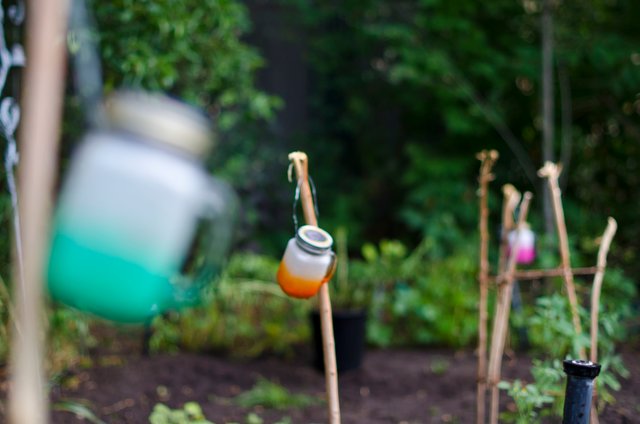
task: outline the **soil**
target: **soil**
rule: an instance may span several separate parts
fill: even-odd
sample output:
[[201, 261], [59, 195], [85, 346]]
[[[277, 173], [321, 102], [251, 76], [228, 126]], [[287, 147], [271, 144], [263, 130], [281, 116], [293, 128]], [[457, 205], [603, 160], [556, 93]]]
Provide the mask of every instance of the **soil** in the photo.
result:
[[[235, 405], [230, 399], [251, 388], [260, 376], [278, 382], [294, 393], [301, 393], [324, 399], [324, 376], [311, 367], [311, 353], [303, 351], [290, 358], [268, 357], [243, 361], [222, 355], [181, 353], [142, 355], [138, 345], [124, 347], [125, 352], [111, 350], [93, 353], [93, 367], [71, 371], [52, 391], [53, 406], [67, 400], [83, 402], [105, 423], [146, 423], [155, 404], [161, 402], [171, 407], [180, 407], [187, 401], [199, 402], [208, 420], [218, 423], [245, 423], [248, 414], [255, 411], [266, 423], [274, 423], [288, 416], [291, 423], [327, 423], [326, 405], [322, 404], [299, 409], [273, 410], [258, 407], [247, 409]], [[475, 423], [476, 358], [472, 351], [382, 349], [368, 351], [361, 369], [342, 373], [339, 379], [342, 423]], [[623, 381], [616, 404], [601, 413], [601, 423], [640, 423], [640, 411], [636, 405], [640, 388], [640, 362], [637, 348], [624, 353], [625, 364], [631, 373], [630, 378]], [[516, 354], [504, 359], [504, 377], [531, 380], [529, 373], [530, 361], [525, 355]], [[52, 417], [53, 424], [74, 423], [88, 423], [70, 412], [54, 411]], [[502, 410], [513, 409], [506, 395], [501, 394]]]

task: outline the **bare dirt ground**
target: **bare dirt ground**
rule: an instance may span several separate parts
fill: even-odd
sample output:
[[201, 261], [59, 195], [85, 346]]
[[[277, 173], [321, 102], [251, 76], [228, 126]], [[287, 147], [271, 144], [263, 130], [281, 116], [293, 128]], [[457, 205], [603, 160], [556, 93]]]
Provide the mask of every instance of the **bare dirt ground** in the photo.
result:
[[[125, 354], [96, 355], [94, 367], [70, 373], [51, 393], [54, 404], [63, 400], [82, 400], [106, 423], [146, 423], [154, 404], [161, 402], [173, 407], [181, 407], [185, 402], [195, 401], [200, 404], [207, 418], [216, 423], [244, 423], [249, 412], [255, 412], [267, 423], [277, 422], [286, 416], [293, 423], [327, 423], [326, 405], [321, 404], [300, 409], [284, 410], [271, 410], [260, 407], [245, 410], [228, 400], [251, 388], [260, 376], [278, 382], [294, 393], [302, 393], [322, 399], [324, 395], [324, 376], [310, 366], [311, 357], [303, 352], [290, 359], [272, 357], [243, 361], [217, 355], [193, 354], [157, 354], [146, 357], [132, 352]], [[362, 368], [339, 376], [342, 423], [473, 423], [475, 419], [475, 392], [476, 358], [471, 351], [385, 349], [368, 351]], [[640, 362], [637, 348], [624, 352], [625, 362], [631, 373], [630, 379], [624, 380], [617, 404], [601, 412], [601, 423], [640, 423], [638, 404], [640, 389]], [[529, 379], [529, 358], [522, 354], [504, 360], [504, 377]], [[53, 412], [52, 423], [88, 423], [67, 412]], [[502, 409], [512, 408], [506, 394], [502, 394]]]

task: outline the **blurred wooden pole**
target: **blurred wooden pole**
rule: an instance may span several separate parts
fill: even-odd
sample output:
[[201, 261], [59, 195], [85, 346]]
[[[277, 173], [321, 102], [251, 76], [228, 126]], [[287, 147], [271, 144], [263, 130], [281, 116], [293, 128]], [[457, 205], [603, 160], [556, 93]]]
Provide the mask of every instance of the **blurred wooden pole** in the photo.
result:
[[[563, 276], [565, 272], [563, 268], [559, 268], [555, 269], [543, 269], [521, 270], [514, 272], [514, 280], [520, 281], [533, 280], [551, 277], [556, 277]], [[582, 268], [572, 268], [572, 275], [594, 275], [598, 272], [598, 267], [584, 267]], [[490, 279], [497, 281], [500, 276], [491, 276]]]
[[[43, 424], [48, 422], [48, 398], [44, 388], [43, 362], [44, 338], [42, 289], [50, 215], [63, 101], [66, 48], [66, 25], [69, 1], [48, 1], [29, 1], [27, 9], [27, 57], [22, 98], [23, 118], [19, 135], [21, 160], [18, 170], [18, 188], [20, 203], [21, 232], [23, 244], [24, 276], [24, 290], [14, 289], [17, 317], [22, 334], [14, 332], [10, 355], [11, 385], [9, 396], [9, 421], [13, 424]], [[14, 274], [14, 281], [18, 284], [19, 280]]]
[[[538, 171], [539, 176], [547, 179], [549, 189], [552, 199], [552, 203], [558, 237], [565, 286], [570, 304], [574, 329], [577, 335], [583, 334], [579, 316], [578, 301], [571, 266], [570, 253], [566, 226], [561, 197], [561, 192], [558, 181], [561, 167], [551, 162], [546, 162], [543, 168]], [[583, 346], [580, 349], [580, 359], [586, 359], [586, 352]]]
[[514, 228], [515, 222], [514, 224], [513, 214], [517, 206], [521, 199], [521, 194], [512, 184], [505, 184], [502, 188], [503, 196], [502, 219], [500, 233], [501, 234], [500, 241], [497, 273], [499, 278], [503, 275], [506, 265], [508, 238], [508, 233]]
[[617, 221], [613, 218], [609, 216], [607, 226], [603, 235], [598, 252], [597, 261], [597, 272], [594, 277], [594, 281], [592, 286], [591, 301], [591, 334], [590, 361], [596, 363], [598, 358], [598, 329], [599, 307], [600, 294], [607, 262], [607, 255], [612, 241], [617, 229]]
[[[600, 295], [607, 261], [607, 256], [612, 240], [615, 235], [617, 228], [617, 221], [610, 216], [599, 247], [597, 259], [597, 266], [598, 270], [594, 277], [591, 295], [591, 328], [590, 361], [596, 364], [598, 357], [598, 332]], [[591, 424], [598, 424], [597, 399], [597, 391], [595, 385], [593, 391], [591, 414]]]
[[479, 226], [480, 240], [479, 263], [479, 289], [480, 293], [479, 302], [478, 355], [477, 407], [477, 424], [484, 424], [486, 413], [486, 388], [487, 366], [487, 305], [490, 267], [488, 258], [489, 238], [488, 220], [489, 216], [488, 203], [488, 186], [495, 176], [490, 172], [498, 156], [498, 152], [494, 150], [489, 151], [484, 150], [476, 156], [481, 162], [479, 180]]
[[[335, 353], [335, 346], [332, 317], [332, 310], [328, 288], [328, 284], [322, 284], [319, 293], [319, 303], [323, 344], [323, 349], [325, 369], [326, 388], [328, 405], [329, 420], [330, 424], [337, 424], [341, 423], [338, 386], [338, 377]], [[291, 152], [288, 157], [295, 169], [297, 177], [297, 182], [300, 186], [300, 194], [304, 217], [307, 224], [317, 226], [317, 219], [314, 206], [313, 199], [308, 180], [308, 159], [306, 154], [302, 152]]]
[[488, 374], [488, 381], [491, 391], [490, 424], [498, 424], [499, 402], [499, 391], [498, 384], [500, 380], [502, 359], [508, 331], [508, 327], [514, 278], [513, 277], [516, 267], [517, 252], [519, 248], [520, 232], [526, 222], [530, 201], [533, 195], [529, 192], [525, 192], [520, 208], [516, 230], [517, 231], [516, 240], [509, 253], [506, 268], [504, 272], [503, 278], [499, 278], [498, 293], [498, 297], [496, 307], [496, 313], [494, 318]]

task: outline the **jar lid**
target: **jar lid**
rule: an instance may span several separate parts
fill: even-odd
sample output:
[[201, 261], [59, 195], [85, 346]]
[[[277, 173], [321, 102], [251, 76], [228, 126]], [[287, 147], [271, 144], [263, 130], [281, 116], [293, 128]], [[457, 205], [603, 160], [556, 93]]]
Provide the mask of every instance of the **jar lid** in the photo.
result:
[[126, 130], [196, 156], [203, 157], [207, 155], [211, 149], [213, 144], [212, 130], [210, 120], [195, 108], [179, 101], [160, 94], [135, 91], [122, 91], [113, 93], [106, 101], [105, 110], [109, 122], [113, 127]]
[[313, 254], [320, 254], [329, 250], [333, 244], [333, 239], [329, 233], [316, 226], [310, 225], [304, 225], [298, 229], [296, 236], [296, 243], [304, 250]]

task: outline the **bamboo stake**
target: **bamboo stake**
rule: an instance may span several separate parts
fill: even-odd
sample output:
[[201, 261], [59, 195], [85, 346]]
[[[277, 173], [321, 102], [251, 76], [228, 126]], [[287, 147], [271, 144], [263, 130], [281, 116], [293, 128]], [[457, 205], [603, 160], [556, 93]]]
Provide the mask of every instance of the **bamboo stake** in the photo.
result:
[[505, 270], [507, 256], [508, 234], [514, 228], [513, 214], [517, 206], [521, 199], [521, 194], [512, 184], [506, 184], [502, 187], [503, 195], [502, 224], [501, 233], [501, 238], [499, 251], [498, 278]]
[[63, 99], [66, 47], [65, 30], [69, 1], [32, 1], [28, 3], [27, 36], [27, 55], [29, 60], [25, 73], [22, 103], [24, 114], [20, 134], [21, 163], [19, 167], [19, 181], [21, 232], [23, 244], [24, 270], [24, 290], [15, 290], [17, 314], [22, 334], [14, 333], [10, 361], [12, 385], [9, 395], [9, 422], [16, 424], [42, 424], [48, 422], [48, 402], [44, 387], [43, 371], [44, 331], [42, 321], [42, 277], [45, 264], [45, 249], [50, 216], [53, 185], [55, 179], [57, 150]]
[[[559, 187], [558, 179], [561, 172], [561, 166], [555, 164], [547, 161], [543, 167], [538, 172], [539, 176], [547, 179], [552, 200], [552, 204], [556, 223], [556, 228], [559, 240], [559, 247], [561, 256], [564, 282], [570, 304], [574, 329], [577, 335], [583, 334], [579, 316], [578, 303], [571, 267], [567, 232], [561, 198], [561, 191]], [[579, 353], [582, 359], [586, 359], [586, 351], [582, 346]]]
[[516, 263], [517, 252], [519, 248], [519, 236], [527, 217], [530, 201], [533, 195], [529, 192], [525, 192], [520, 208], [516, 229], [517, 233], [514, 245], [510, 251], [507, 262], [507, 267], [505, 271], [499, 287], [499, 293], [494, 320], [489, 368], [489, 384], [491, 388], [491, 397], [490, 424], [498, 424], [499, 402], [499, 391], [498, 384], [500, 379], [502, 358], [507, 336], [512, 293]]
[[[594, 277], [591, 296], [591, 334], [590, 357], [591, 362], [596, 363], [598, 358], [598, 329], [599, 307], [600, 296], [607, 260], [607, 255], [612, 241], [617, 229], [617, 221], [613, 218], [609, 216], [608, 222], [599, 247], [597, 259], [597, 272]], [[597, 392], [594, 386], [593, 395], [593, 405], [591, 409], [591, 424], [596, 424], [599, 422], [596, 406]]]
[[[550, 277], [564, 276], [564, 269], [560, 268], [556, 269], [545, 269], [523, 270], [516, 271], [514, 274], [514, 280], [522, 281], [533, 280]], [[581, 268], [572, 268], [572, 272], [574, 276], [579, 275], [594, 275], [598, 272], [598, 267], [585, 267]], [[499, 275], [493, 275], [489, 277], [490, 281], [496, 281], [503, 277]]]
[[[326, 389], [327, 395], [329, 419], [330, 424], [338, 424], [341, 422], [339, 401], [338, 384], [338, 377], [335, 353], [335, 346], [333, 328], [331, 303], [327, 284], [323, 284], [320, 289], [319, 294], [319, 300], [325, 370]], [[295, 169], [300, 190], [301, 201], [304, 217], [307, 224], [317, 226], [317, 220], [313, 203], [313, 199], [308, 180], [308, 156], [303, 152], [291, 152], [288, 157]]]
[[598, 327], [599, 305], [600, 296], [605, 270], [607, 263], [607, 256], [612, 240], [615, 235], [617, 228], [617, 221], [613, 218], [609, 216], [607, 225], [600, 244], [597, 259], [597, 272], [594, 277], [591, 296], [591, 334], [590, 361], [596, 363], [598, 358], [598, 352], [597, 348], [598, 342]]
[[479, 224], [480, 241], [479, 260], [479, 284], [480, 288], [479, 309], [478, 348], [477, 415], [476, 424], [485, 424], [487, 361], [487, 304], [489, 284], [489, 276], [490, 270], [488, 258], [489, 235], [488, 224], [489, 211], [488, 206], [488, 185], [495, 177], [490, 171], [498, 157], [498, 152], [494, 150], [489, 151], [484, 150], [476, 156], [481, 162], [479, 180], [479, 211], [480, 215]]

